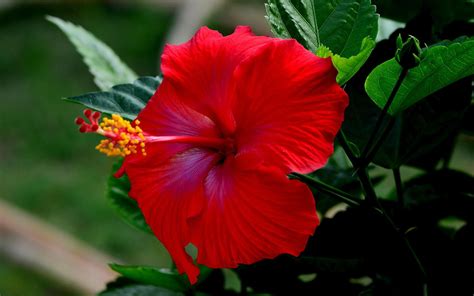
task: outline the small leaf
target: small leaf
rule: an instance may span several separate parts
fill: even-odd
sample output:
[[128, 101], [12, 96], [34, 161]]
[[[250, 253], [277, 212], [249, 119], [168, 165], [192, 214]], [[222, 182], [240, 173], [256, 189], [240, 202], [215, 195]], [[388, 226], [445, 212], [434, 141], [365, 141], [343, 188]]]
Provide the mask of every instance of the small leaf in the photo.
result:
[[339, 85], [343, 85], [344, 84], [357, 73], [367, 60], [375, 46], [375, 41], [366, 36], [362, 42], [361, 48], [359, 53], [349, 58], [345, 58], [338, 55], [335, 55], [332, 59], [334, 66], [338, 70], [338, 74], [336, 79]]
[[[421, 61], [419, 65], [409, 71], [394, 99], [390, 107], [388, 112], [393, 115], [398, 113], [438, 90], [454, 82], [470, 75], [474, 74], [474, 38], [467, 39], [450, 42], [444, 42], [443, 45], [435, 45], [428, 48], [422, 53]], [[365, 83], [365, 88], [371, 99], [381, 108], [385, 105], [402, 69], [395, 59], [390, 59], [373, 70], [368, 77]]]
[[183, 296], [186, 294], [175, 292], [159, 287], [148, 285], [130, 285], [128, 286], [104, 291], [99, 294], [101, 296]]
[[[138, 206], [137, 202], [133, 199], [129, 197], [128, 193], [130, 190], [130, 183], [125, 173], [121, 178], [117, 178], [112, 175], [109, 177], [107, 195], [110, 202], [112, 206], [123, 219], [129, 224], [137, 228], [138, 229], [148, 233], [153, 233], [148, 225], [145, 220], [141, 211]], [[113, 172], [116, 172], [120, 167], [122, 163], [122, 159], [114, 164], [113, 168]]]
[[345, 58], [338, 55], [334, 55], [330, 49], [323, 45], [322, 45], [316, 50], [315, 54], [320, 57], [323, 58], [331, 57], [333, 65], [338, 71], [336, 79], [339, 85], [343, 85], [351, 78], [356, 74], [365, 63], [369, 57], [372, 51], [375, 47], [375, 41], [368, 37], [363, 40], [361, 47], [360, 52], [356, 55], [349, 58]]
[[375, 6], [371, 5], [370, 0], [268, 0], [266, 5], [267, 19], [275, 36], [282, 38], [294, 38], [309, 50], [313, 52], [322, 44], [328, 47], [334, 54], [338, 54], [343, 57], [350, 57], [358, 54], [362, 45], [362, 41], [365, 37], [369, 37], [375, 41], [378, 29], [378, 14], [375, 13]]
[[60, 28], [74, 45], [78, 51], [82, 56], [90, 71], [94, 76], [94, 80], [97, 86], [102, 90], [106, 90], [115, 85], [123, 83], [128, 83], [134, 81], [138, 76], [126, 65], [118, 57], [109, 47], [90, 33], [81, 27], [65, 21], [59, 18], [51, 16], [46, 16], [47, 20], [53, 23]]
[[139, 79], [133, 82], [133, 84], [123, 84], [114, 86], [108, 91], [87, 93], [83, 95], [66, 98], [66, 100], [82, 104], [89, 108], [109, 114], [117, 114], [123, 117], [131, 120], [135, 119], [138, 114], [144, 107], [155, 92], [162, 80], [160, 77], [140, 77]]

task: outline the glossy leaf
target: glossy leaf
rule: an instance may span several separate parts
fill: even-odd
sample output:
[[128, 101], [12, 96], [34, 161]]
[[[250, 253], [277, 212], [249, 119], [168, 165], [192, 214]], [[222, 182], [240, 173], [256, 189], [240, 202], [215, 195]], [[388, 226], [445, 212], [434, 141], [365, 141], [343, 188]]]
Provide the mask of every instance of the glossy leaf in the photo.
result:
[[[474, 74], [474, 38], [471, 38], [452, 42], [444, 42], [443, 45], [435, 45], [428, 48], [422, 53], [421, 62], [418, 66], [410, 70], [388, 111], [392, 115], [396, 114], [405, 109], [438, 90], [450, 84], [467, 76]], [[385, 105], [401, 71], [400, 65], [393, 58], [375, 68], [368, 77], [365, 83], [365, 89], [372, 100], [381, 108]]]
[[371, 5], [370, 0], [332, 0], [328, 1], [318, 0], [268, 0], [266, 5], [267, 19], [275, 36], [282, 38], [294, 38], [308, 49], [314, 52], [321, 44], [327, 46], [334, 54], [338, 54], [343, 57], [350, 57], [358, 54], [361, 48], [362, 41], [365, 37], [369, 37], [374, 41], [377, 34], [378, 28], [378, 14], [375, 13], [375, 6]]
[[[129, 197], [128, 193], [130, 190], [130, 183], [125, 173], [121, 178], [117, 178], [112, 175], [109, 177], [107, 195], [110, 202], [112, 206], [123, 219], [129, 224], [140, 230], [153, 234], [149, 226], [148, 226], [136, 201], [130, 197]], [[114, 164], [113, 169], [113, 173], [117, 171], [120, 167], [122, 163], [122, 159]]]
[[171, 291], [164, 288], [148, 285], [141, 285], [136, 284], [118, 288], [104, 291], [99, 294], [101, 296], [184, 296], [185, 294], [178, 292]]
[[81, 27], [53, 16], [48, 16], [46, 19], [53, 23], [60, 28], [74, 45], [79, 53], [82, 55], [84, 61], [87, 65], [91, 74], [93, 74], [96, 85], [102, 90], [106, 90], [114, 85], [132, 82], [138, 77], [128, 66], [124, 64], [116, 54], [105, 44], [89, 32]]
[[114, 86], [109, 91], [87, 93], [83, 95], [66, 98], [66, 100], [82, 104], [87, 107], [95, 110], [109, 114], [118, 114], [125, 118], [131, 120], [135, 119], [138, 114], [144, 107], [156, 90], [161, 82], [161, 77], [142, 77], [130, 84], [122, 84]]

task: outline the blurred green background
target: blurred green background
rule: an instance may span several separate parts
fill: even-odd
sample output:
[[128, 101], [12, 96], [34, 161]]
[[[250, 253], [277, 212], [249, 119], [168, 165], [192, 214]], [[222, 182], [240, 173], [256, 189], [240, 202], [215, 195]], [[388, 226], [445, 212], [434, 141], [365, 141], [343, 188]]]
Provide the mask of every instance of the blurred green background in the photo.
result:
[[[43, 5], [15, 5], [0, 11], [0, 78], [2, 90], [0, 96], [0, 197], [36, 215], [77, 238], [110, 255], [130, 264], [156, 264], [160, 266], [169, 266], [169, 257], [156, 239], [126, 225], [108, 205], [105, 196], [106, 181], [113, 161], [96, 152], [94, 148], [99, 139], [92, 135], [85, 136], [78, 133], [73, 121], [83, 108], [60, 100], [61, 97], [97, 90], [92, 78], [78, 53], [59, 29], [45, 20], [45, 15], [53, 15], [82, 25], [109, 45], [132, 68], [141, 75], [157, 75], [159, 52], [172, 19], [172, 12], [136, 5], [77, 4]], [[74, 292], [46, 277], [36, 274], [25, 267], [17, 266], [6, 258], [0, 257], [0, 295], [70, 295]]]

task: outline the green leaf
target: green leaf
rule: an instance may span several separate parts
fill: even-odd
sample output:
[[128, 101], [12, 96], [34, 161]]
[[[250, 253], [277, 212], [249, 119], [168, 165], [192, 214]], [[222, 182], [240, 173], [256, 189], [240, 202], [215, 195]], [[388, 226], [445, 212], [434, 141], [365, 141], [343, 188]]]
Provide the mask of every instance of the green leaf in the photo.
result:
[[[125, 173], [121, 178], [117, 178], [112, 175], [109, 177], [107, 194], [108, 198], [112, 206], [123, 219], [129, 224], [137, 228], [138, 229], [148, 233], [153, 233], [148, 225], [145, 220], [142, 213], [139, 208], [136, 201], [129, 197], [128, 193], [130, 190], [130, 183]], [[117, 171], [122, 164], [122, 159], [114, 164], [113, 169], [113, 173]]]
[[[405, 109], [438, 90], [454, 82], [470, 75], [474, 74], [474, 38], [468, 38], [468, 39], [450, 42], [444, 42], [443, 45], [435, 45], [426, 49], [422, 54], [420, 64], [409, 71], [394, 99], [390, 107], [388, 112], [393, 115]], [[381, 108], [385, 105], [401, 71], [401, 67], [394, 58], [380, 65], [373, 70], [368, 77], [365, 83], [365, 89], [372, 100]]]
[[135, 284], [119, 288], [104, 291], [99, 294], [101, 296], [184, 296], [185, 294], [168, 290], [163, 288], [149, 285], [139, 285]]
[[339, 85], [343, 85], [355, 75], [365, 63], [369, 57], [375, 47], [376, 42], [369, 37], [366, 37], [362, 42], [361, 48], [359, 53], [349, 58], [342, 57], [339, 55], [335, 55], [325, 46], [321, 46], [316, 50], [316, 55], [323, 58], [332, 57], [332, 62], [334, 66], [338, 71], [336, 79]]
[[66, 98], [66, 100], [82, 104], [89, 108], [109, 114], [118, 114], [127, 119], [133, 120], [144, 107], [156, 90], [161, 82], [161, 77], [140, 77], [139, 79], [133, 82], [133, 84], [124, 84], [113, 86], [109, 91], [88, 93], [83, 95]]
[[334, 54], [338, 54], [343, 57], [350, 57], [358, 54], [361, 48], [362, 41], [365, 37], [369, 37], [375, 41], [378, 29], [378, 14], [375, 13], [375, 6], [371, 5], [370, 0], [268, 0], [266, 5], [267, 19], [275, 36], [282, 38], [294, 38], [308, 49], [314, 52], [322, 44], [328, 47]]
[[82, 56], [90, 71], [94, 76], [94, 80], [97, 86], [102, 90], [106, 90], [114, 85], [132, 82], [138, 77], [128, 66], [124, 64], [114, 52], [105, 44], [90, 33], [81, 27], [53, 16], [46, 16], [47, 20], [51, 22], [60, 28], [74, 45], [78, 51]]
[[149, 284], [157, 286], [168, 289], [172, 291], [181, 292], [185, 292], [190, 289], [190, 284], [185, 275], [181, 275], [177, 272], [169, 269], [161, 269], [153, 267], [137, 266], [125, 266], [117, 264], [110, 264], [109, 266], [115, 271], [128, 278], [144, 284]]
[[[180, 274], [176, 271], [171, 269], [142, 266], [127, 266], [116, 264], [110, 264], [109, 266], [115, 271], [125, 277], [144, 284], [150, 284], [178, 292], [187, 292], [191, 287], [186, 275]], [[206, 279], [211, 273], [213, 270], [204, 266], [200, 266], [200, 274], [198, 283], [200, 283]]]
[[359, 53], [349, 58], [345, 58], [338, 55], [335, 55], [332, 60], [335, 67], [338, 71], [337, 80], [338, 84], [342, 85], [346, 83], [349, 79], [353, 77], [365, 63], [369, 57], [372, 51], [375, 47], [375, 41], [367, 37], [363, 39], [361, 47]]

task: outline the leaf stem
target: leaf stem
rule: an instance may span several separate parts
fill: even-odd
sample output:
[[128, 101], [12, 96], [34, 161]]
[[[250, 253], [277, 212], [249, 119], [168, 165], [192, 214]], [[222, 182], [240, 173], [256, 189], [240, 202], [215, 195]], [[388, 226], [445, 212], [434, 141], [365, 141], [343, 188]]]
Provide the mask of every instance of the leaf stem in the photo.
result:
[[345, 192], [325, 183], [313, 178], [306, 175], [293, 172], [289, 174], [289, 178], [295, 178], [311, 187], [312, 187], [320, 191], [338, 198], [338, 199], [347, 204], [351, 206], [360, 206], [361, 204], [359, 200], [351, 195]]
[[350, 146], [348, 141], [342, 129], [343, 128], [341, 128], [337, 136], [338, 141], [341, 146], [351, 162], [354, 167], [355, 167], [359, 160], [358, 158], [351, 147]]
[[400, 207], [403, 208], [404, 204], [403, 190], [403, 186], [401, 178], [400, 169], [401, 168], [397, 167], [393, 169], [392, 168], [393, 175], [395, 182], [397, 195], [397, 199]]
[[396, 119], [395, 117], [391, 117], [388, 123], [383, 130], [380, 136], [375, 143], [366, 156], [361, 159], [360, 163], [360, 167], [362, 168], [367, 166], [372, 160], [390, 133], [394, 125], [395, 125]]
[[361, 183], [363, 189], [365, 193], [366, 201], [370, 206], [377, 207], [377, 196], [372, 183], [369, 176], [368, 172], [367, 167], [363, 167], [365, 168], [359, 169], [357, 170], [357, 174]]
[[[373, 185], [368, 174], [367, 168], [366, 166], [360, 169], [356, 169], [355, 173], [357, 173], [363, 189], [364, 190], [367, 203], [375, 207], [377, 198]], [[344, 150], [346, 154], [352, 163], [353, 167], [356, 168], [360, 160], [355, 154], [349, 144], [346, 137], [341, 129], [337, 137], [340, 144]]]
[[374, 129], [371, 134], [367, 143], [361, 155], [362, 162], [361, 165], [362, 166], [371, 161], [371, 158], [368, 157], [370, 151], [373, 151], [373, 146], [379, 132], [382, 126], [382, 124], [395, 97], [400, 87], [408, 72], [408, 68], [402, 68], [402, 69], [394, 87], [376, 122]]

